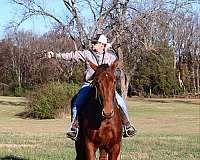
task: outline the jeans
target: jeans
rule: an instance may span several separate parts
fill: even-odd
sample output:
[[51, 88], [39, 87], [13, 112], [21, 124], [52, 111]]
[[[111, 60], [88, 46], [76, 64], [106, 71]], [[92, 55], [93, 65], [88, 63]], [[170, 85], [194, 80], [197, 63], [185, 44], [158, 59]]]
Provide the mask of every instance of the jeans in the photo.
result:
[[[72, 122], [76, 119], [77, 113], [80, 108], [84, 102], [84, 101], [86, 98], [91, 89], [90, 83], [85, 82], [81, 88], [76, 96], [76, 97], [73, 103], [72, 104]], [[129, 119], [128, 116], [127, 108], [126, 104], [124, 100], [117, 92], [116, 90], [116, 98], [117, 102], [127, 119]]]

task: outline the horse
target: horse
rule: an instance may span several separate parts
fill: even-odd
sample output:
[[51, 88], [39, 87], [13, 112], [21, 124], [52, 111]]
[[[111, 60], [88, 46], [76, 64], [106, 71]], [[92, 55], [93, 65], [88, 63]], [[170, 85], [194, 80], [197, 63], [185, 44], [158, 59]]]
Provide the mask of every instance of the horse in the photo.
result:
[[99, 148], [100, 155], [99, 153], [99, 160], [115, 160], [119, 159], [122, 140], [122, 123], [118, 106], [115, 98], [116, 86], [116, 81], [114, 72], [117, 66], [117, 61], [110, 65], [104, 64], [97, 66], [90, 62], [90, 65], [95, 72], [93, 76], [93, 81], [91, 85], [91, 91], [88, 96], [88, 100], [85, 103], [81, 110], [78, 114], [79, 126], [79, 131], [77, 139], [75, 143], [76, 151], [76, 160], [96, 160], [96, 152]]

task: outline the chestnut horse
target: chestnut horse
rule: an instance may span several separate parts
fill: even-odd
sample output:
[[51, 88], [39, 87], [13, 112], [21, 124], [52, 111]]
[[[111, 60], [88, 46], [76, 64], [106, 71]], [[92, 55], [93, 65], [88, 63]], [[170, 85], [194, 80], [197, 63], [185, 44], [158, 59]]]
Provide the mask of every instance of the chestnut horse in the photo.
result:
[[116, 88], [115, 83], [116, 82], [114, 73], [117, 66], [117, 62], [114, 62], [110, 67], [106, 64], [101, 65], [97, 66], [91, 63], [90, 65], [95, 71], [92, 84], [91, 85], [91, 91], [88, 96], [88, 99], [82, 108], [82, 110], [78, 113], [79, 125], [79, 131], [77, 139], [75, 143], [77, 156], [76, 155], [76, 160], [96, 160], [96, 152], [98, 148], [100, 152], [99, 160], [115, 160], [119, 159], [119, 155], [121, 146], [122, 136], [122, 123], [118, 106], [115, 97]]

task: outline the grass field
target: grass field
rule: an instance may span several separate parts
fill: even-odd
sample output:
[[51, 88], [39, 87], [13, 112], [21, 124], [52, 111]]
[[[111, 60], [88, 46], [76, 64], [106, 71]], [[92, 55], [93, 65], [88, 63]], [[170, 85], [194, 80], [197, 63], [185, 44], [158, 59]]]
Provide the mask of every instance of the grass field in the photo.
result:
[[[135, 125], [138, 131], [136, 136], [132, 138], [123, 139], [123, 142], [121, 154], [121, 160], [200, 160], [200, 100], [178, 99], [145, 99], [133, 98], [128, 100], [129, 114], [131, 120]], [[66, 138], [65, 134], [66, 128], [70, 119], [68, 118], [64, 119], [46, 120], [23, 119], [15, 115], [24, 111], [26, 100], [23, 98], [0, 97], [0, 160], [71, 160], [75, 159], [74, 142]]]

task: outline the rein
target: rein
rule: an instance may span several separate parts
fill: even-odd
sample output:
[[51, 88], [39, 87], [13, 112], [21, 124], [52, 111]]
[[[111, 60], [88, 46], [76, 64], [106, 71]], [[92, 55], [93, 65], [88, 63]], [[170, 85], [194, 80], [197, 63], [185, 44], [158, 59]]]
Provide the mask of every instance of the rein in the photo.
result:
[[98, 100], [101, 106], [103, 105], [102, 102], [102, 101], [98, 93], [98, 89], [96, 85], [97, 81], [95, 84], [94, 81], [92, 81], [90, 85], [91, 87], [95, 89], [95, 99]]
[[[100, 95], [99, 93], [98, 95], [98, 89], [96, 85], [98, 83], [96, 81], [92, 81], [90, 85], [91, 87], [95, 89], [95, 99], [98, 100], [99, 104], [103, 107], [102, 99]], [[113, 117], [114, 116], [114, 112], [111, 113], [111, 115], [107, 116], [104, 115], [102, 111], [102, 115], [104, 119], [109, 119]], [[113, 102], [114, 100], [115, 95], [113, 98]]]

